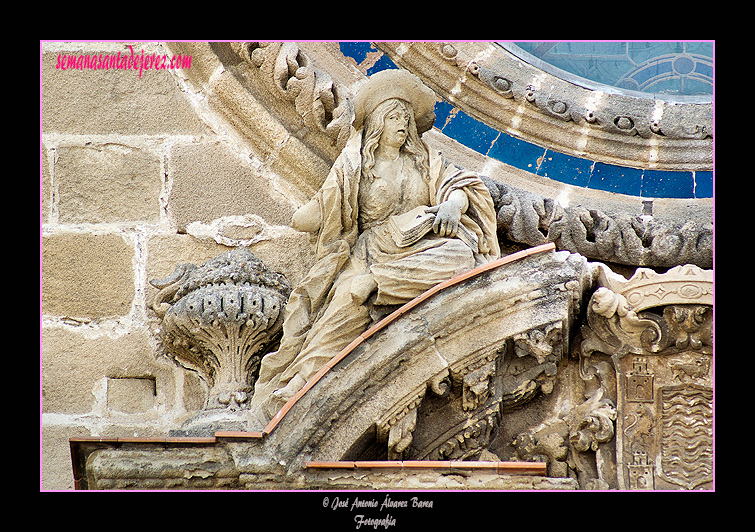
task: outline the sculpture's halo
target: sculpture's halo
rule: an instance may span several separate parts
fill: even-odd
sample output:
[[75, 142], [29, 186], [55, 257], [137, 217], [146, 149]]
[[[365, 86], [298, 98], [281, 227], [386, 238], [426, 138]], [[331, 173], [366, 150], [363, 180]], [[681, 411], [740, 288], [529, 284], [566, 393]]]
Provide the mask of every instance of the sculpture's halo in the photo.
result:
[[410, 103], [414, 110], [418, 133], [422, 134], [433, 126], [435, 119], [434, 107], [436, 102], [435, 93], [430, 89], [415, 75], [403, 70], [391, 70], [379, 71], [372, 76], [359, 90], [354, 100], [354, 109], [355, 113], [354, 126], [357, 131], [363, 127], [365, 117], [369, 115], [379, 104], [389, 99], [398, 98]]

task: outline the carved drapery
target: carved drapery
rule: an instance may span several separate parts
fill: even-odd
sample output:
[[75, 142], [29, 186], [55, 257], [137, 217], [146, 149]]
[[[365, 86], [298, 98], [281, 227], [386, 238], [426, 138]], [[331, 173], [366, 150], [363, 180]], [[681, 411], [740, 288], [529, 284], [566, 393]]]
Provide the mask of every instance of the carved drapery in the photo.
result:
[[[236, 443], [231, 461], [238, 470], [268, 468], [297, 474], [302, 460], [353, 459], [342, 454], [361, 430], [369, 434], [370, 419], [385, 458], [397, 460], [483, 460], [506, 415], [525, 410], [539, 398], [564, 392], [573, 362], [578, 362], [584, 401], [566, 402], [527, 431], [517, 433], [512, 441], [520, 460], [547, 462], [547, 475], [553, 478], [577, 477], [581, 489], [708, 489], [712, 478], [712, 272], [688, 265], [660, 274], [644, 269], [627, 281], [601, 265], [590, 267], [577, 256], [559, 253], [530, 260], [476, 281], [457, 293], [445, 293], [418, 315], [407, 317], [358, 351], [304, 396], [282, 421], [280, 429], [257, 439], [251, 456]], [[233, 301], [222, 297], [230, 287], [252, 281], [269, 289], [283, 280], [254, 267], [256, 261], [244, 248], [222, 256], [198, 268], [192, 265], [180, 266], [170, 278], [154, 284], [163, 287], [153, 306], [166, 327], [180, 302], [208, 287], [220, 290], [222, 308], [233, 316]], [[584, 296], [591, 291], [580, 343], [568, 349]], [[454, 320], [446, 313], [452, 300], [464, 309], [464, 319]], [[181, 346], [178, 336], [162, 332], [166, 345]], [[221, 323], [216, 306], [210, 308], [216, 327]], [[104, 460], [119, 461], [116, 450]], [[472, 310], [472, 302], [482, 302], [483, 309]], [[354, 432], [348, 429], [366, 421], [366, 425]], [[477, 345], [463, 353], [459, 347]], [[437, 323], [422, 313], [442, 319]], [[530, 326], [520, 326], [525, 316]]]
[[[672, 159], [688, 158], [697, 171], [709, 167], [709, 162], [699, 162], [712, 154], [709, 122], [711, 115], [710, 104], [664, 104], [660, 129], [665, 134], [643, 137], [653, 114], [644, 103], [651, 100], [634, 98], [624, 101], [619, 95], [604, 94], [592, 122], [570, 118], [575, 108], [587, 112], [588, 89], [571, 85], [569, 98], [547, 106], [551, 99], [546, 87], [569, 84], [524, 63], [491, 43], [377, 43], [398, 65], [417, 74], [431, 88], [477, 118], [506, 132], [514, 120], [524, 129], [521, 133], [560, 151], [559, 143], [573, 144], [584, 137], [584, 127], [601, 133], [588, 143], [611, 157], [621, 154], [620, 166], [649, 153], [648, 141], [668, 144], [665, 154]], [[275, 165], [286, 167], [286, 178], [310, 195], [317, 190], [347, 137], [353, 115], [350, 88], [359, 82], [360, 76], [335, 46], [305, 46], [294, 43], [214, 43], [210, 49], [193, 43], [170, 43], [178, 52], [214, 60], [228, 70], [216, 78], [195, 80], [211, 94], [210, 101], [262, 153], [274, 153]], [[439, 134], [428, 140], [456, 165], [471, 168], [470, 157], [490, 174], [489, 186], [498, 211], [499, 237], [530, 246], [553, 241], [559, 248], [596, 260], [636, 266], [667, 267], [690, 263], [703, 268], [712, 268], [713, 227], [710, 201], [657, 200], [651, 216], [644, 215], [640, 199], [590, 191], [556, 182], [523, 180], [489, 167], [483, 154], [459, 152], [458, 144]], [[262, 119], [251, 112], [250, 91], [280, 123], [276, 128], [264, 128], [275, 120]], [[526, 87], [532, 77], [553, 78], [553, 83], [541, 83], [528, 101]], [[280, 126], [291, 134], [283, 150], [272, 141], [280, 137]], [[634, 126], [626, 130], [619, 127], [621, 116], [630, 116]], [[599, 154], [583, 153], [575, 155], [600, 160]], [[340, 62], [341, 70], [318, 67]], [[561, 206], [561, 195], [568, 196], [570, 206]], [[706, 131], [705, 138], [696, 138], [697, 132]], [[663, 170], [662, 160], [655, 167]], [[193, 77], [201, 71], [190, 70]]]
[[[568, 82], [523, 61], [499, 46], [491, 43], [381, 43], [375, 44], [398, 65], [417, 75], [440, 95], [465, 112], [498, 131], [577, 157], [622, 166], [663, 170], [711, 170], [713, 163], [713, 114], [711, 102], [672, 102], [594, 90]], [[491, 191], [498, 211], [499, 236], [531, 246], [553, 241], [558, 247], [597, 260], [638, 266], [671, 267], [682, 264], [694, 264], [703, 268], [712, 268], [713, 223], [694, 216], [678, 217], [681, 211], [693, 212], [696, 206], [681, 206], [671, 216], [642, 216], [640, 205], [630, 212], [583, 200], [574, 206], [562, 207], [557, 199], [500, 183], [497, 191]]]

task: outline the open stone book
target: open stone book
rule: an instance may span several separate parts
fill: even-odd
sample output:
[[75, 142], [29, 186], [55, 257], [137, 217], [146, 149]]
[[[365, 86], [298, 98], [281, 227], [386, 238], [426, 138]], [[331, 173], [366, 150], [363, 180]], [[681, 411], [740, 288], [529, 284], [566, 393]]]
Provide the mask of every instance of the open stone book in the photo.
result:
[[[419, 206], [403, 214], [391, 217], [389, 223], [390, 230], [395, 243], [398, 247], [406, 247], [415, 243], [432, 230], [433, 225], [435, 218], [435, 214], [426, 212], [427, 207], [423, 206]], [[468, 245], [474, 253], [478, 253], [478, 239], [476, 235], [466, 227], [460, 223], [458, 228], [456, 237], [460, 239]]]

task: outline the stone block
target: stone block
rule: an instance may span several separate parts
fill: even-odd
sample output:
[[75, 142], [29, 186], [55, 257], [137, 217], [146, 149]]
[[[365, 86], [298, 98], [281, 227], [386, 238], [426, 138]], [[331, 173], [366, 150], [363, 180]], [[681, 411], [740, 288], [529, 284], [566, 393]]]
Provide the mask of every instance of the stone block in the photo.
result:
[[144, 412], [154, 408], [156, 397], [156, 383], [154, 379], [149, 377], [119, 377], [117, 378], [108, 378], [107, 387], [107, 404], [108, 410], [126, 413], [133, 413]]
[[207, 397], [207, 385], [203, 384], [197, 373], [192, 371], [185, 371], [183, 385], [183, 405], [187, 412], [195, 412], [203, 408]]
[[74, 490], [74, 482], [69, 438], [92, 436], [90, 430], [81, 426], [59, 426], [44, 424], [41, 431], [41, 460], [40, 489], [45, 490]]
[[160, 218], [159, 197], [162, 189], [161, 168], [160, 158], [155, 154], [142, 149], [113, 144], [96, 146], [76, 147], [58, 147], [55, 174], [58, 190], [59, 223], [100, 223], [140, 221], [157, 222]]
[[42, 399], [43, 413], [80, 414], [91, 413], [105, 417], [111, 414], [142, 414], [133, 419], [145, 421], [156, 417], [155, 407], [169, 410], [175, 408], [175, 371], [180, 371], [171, 364], [159, 361], [154, 356], [148, 333], [143, 330], [134, 331], [115, 338], [105, 334], [92, 337], [82, 330], [47, 327], [42, 330]]
[[134, 296], [134, 274], [132, 262], [135, 250], [122, 236], [115, 234], [97, 235], [93, 234], [60, 233], [42, 237], [42, 313], [48, 315], [95, 319], [126, 315], [130, 312]]
[[[144, 71], [140, 79], [138, 70], [102, 69], [96, 70], [80, 69], [56, 69], [58, 53], [44, 53], [42, 59], [42, 131], [73, 134], [109, 134], [114, 133], [126, 135], [175, 134], [201, 134], [205, 128], [168, 70], [154, 70]], [[124, 45], [122, 53], [130, 54], [130, 50]], [[91, 56], [96, 53], [88, 49], [84, 55]], [[135, 48], [134, 53], [142, 51]]]
[[260, 216], [272, 225], [289, 225], [295, 207], [287, 198], [273, 190], [269, 179], [261, 175], [225, 144], [220, 142], [205, 143], [174, 146], [170, 154], [169, 172], [174, 182], [169, 201], [169, 209], [180, 232], [184, 232], [188, 224], [194, 221], [206, 223], [223, 216], [253, 214]]
[[50, 215], [51, 183], [51, 177], [49, 167], [49, 161], [47, 149], [44, 145], [42, 147], [40, 160], [41, 172], [40, 198], [41, 206], [41, 223], [48, 223]]

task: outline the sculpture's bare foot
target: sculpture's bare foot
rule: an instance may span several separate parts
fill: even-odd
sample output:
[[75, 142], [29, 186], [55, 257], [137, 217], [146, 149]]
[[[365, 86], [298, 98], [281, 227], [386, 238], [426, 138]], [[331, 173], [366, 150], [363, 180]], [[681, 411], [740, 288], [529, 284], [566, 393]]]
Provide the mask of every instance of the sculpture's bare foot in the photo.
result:
[[287, 400], [295, 395], [306, 383], [303, 377], [302, 377], [297, 373], [288, 383], [285, 387], [279, 389], [273, 392], [273, 394], [276, 398]]
[[351, 294], [355, 303], [359, 305], [363, 304], [369, 297], [373, 291], [377, 289], [377, 284], [372, 274], [370, 273], [357, 276], [352, 280], [351, 289]]

